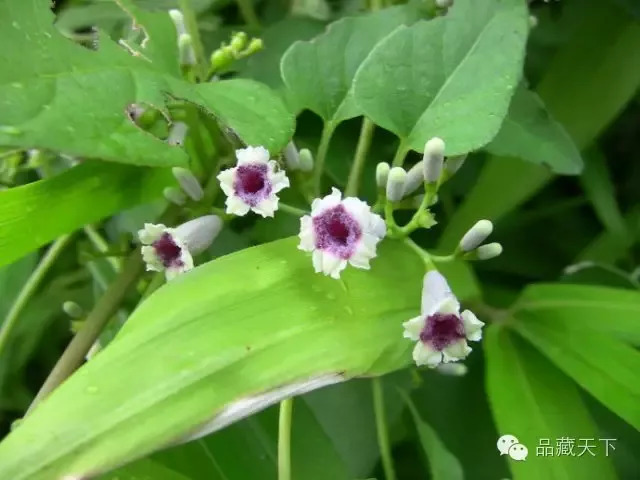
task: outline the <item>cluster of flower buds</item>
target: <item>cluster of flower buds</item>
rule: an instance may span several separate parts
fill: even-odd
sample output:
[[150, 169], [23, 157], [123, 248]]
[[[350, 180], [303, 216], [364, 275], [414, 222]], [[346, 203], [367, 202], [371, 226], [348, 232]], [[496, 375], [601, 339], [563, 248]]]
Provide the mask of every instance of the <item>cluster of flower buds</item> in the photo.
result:
[[264, 45], [262, 40], [258, 38], [253, 38], [250, 40], [245, 32], [236, 32], [231, 38], [229, 44], [223, 43], [219, 48], [212, 52], [210, 59], [211, 68], [213, 73], [222, 71], [226, 69], [236, 60], [247, 57], [263, 49]]
[[180, 65], [185, 66], [191, 66], [196, 64], [196, 58], [193, 44], [193, 40], [186, 27], [183, 14], [179, 9], [173, 9], [169, 10], [169, 14], [175, 26], [177, 35], [179, 58]]
[[304, 148], [299, 151], [293, 141], [290, 141], [285, 148], [283, 152], [286, 168], [291, 171], [299, 170], [303, 172], [312, 172], [314, 163], [313, 156], [309, 149]]
[[483, 245], [482, 244], [493, 231], [493, 225], [491, 221], [484, 219], [474, 224], [465, 234], [459, 243], [456, 254], [461, 255], [466, 259], [471, 260], [487, 260], [499, 256], [502, 252], [502, 247], [500, 243], [494, 242]]

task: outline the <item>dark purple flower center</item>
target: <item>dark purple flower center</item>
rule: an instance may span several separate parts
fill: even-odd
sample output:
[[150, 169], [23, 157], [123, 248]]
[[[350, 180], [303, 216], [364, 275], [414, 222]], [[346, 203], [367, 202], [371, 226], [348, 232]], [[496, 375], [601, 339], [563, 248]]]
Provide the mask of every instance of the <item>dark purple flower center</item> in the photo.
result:
[[259, 202], [265, 198], [271, 193], [272, 187], [268, 179], [268, 166], [265, 164], [254, 164], [250, 165], [243, 165], [236, 168], [236, 179], [234, 185], [235, 192], [243, 201], [252, 206], [256, 206]]
[[351, 257], [355, 249], [356, 242], [360, 239], [362, 234], [361, 229], [358, 223], [341, 204], [332, 208], [313, 218], [313, 223], [316, 239], [316, 248], [321, 250], [328, 251], [340, 258], [347, 259]]
[[166, 268], [173, 266], [182, 266], [182, 260], [180, 259], [181, 249], [174, 241], [169, 233], [163, 233], [161, 237], [152, 244], [158, 257], [159, 257]]
[[428, 343], [436, 350], [441, 351], [448, 346], [457, 341], [465, 338], [464, 326], [461, 320], [457, 315], [451, 314], [446, 314], [436, 313], [426, 318], [425, 326], [420, 335], [420, 340], [424, 343]]

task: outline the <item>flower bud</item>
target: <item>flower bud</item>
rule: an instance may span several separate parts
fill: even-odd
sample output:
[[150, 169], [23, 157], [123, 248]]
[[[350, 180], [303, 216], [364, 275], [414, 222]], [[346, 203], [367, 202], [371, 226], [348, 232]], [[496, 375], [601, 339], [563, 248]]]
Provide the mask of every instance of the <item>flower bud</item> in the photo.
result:
[[424, 177], [425, 181], [429, 184], [433, 184], [438, 182], [440, 177], [443, 165], [445, 144], [440, 138], [435, 137], [426, 142], [423, 159]]
[[264, 47], [264, 43], [262, 39], [258, 38], [253, 38], [249, 43], [249, 44], [244, 52], [244, 56], [247, 56], [257, 52], [263, 49]]
[[393, 202], [396, 202], [401, 200], [403, 196], [403, 192], [406, 179], [407, 175], [406, 171], [401, 167], [394, 167], [389, 171], [388, 178], [386, 188], [386, 195], [389, 200]]
[[184, 205], [186, 201], [186, 197], [183, 192], [179, 189], [175, 187], [166, 187], [163, 191], [163, 195], [165, 199], [172, 203], [180, 206]]
[[183, 240], [192, 255], [197, 255], [207, 249], [222, 229], [223, 223], [219, 216], [213, 215], [206, 215], [187, 222], [175, 228], [175, 235]]
[[167, 139], [167, 144], [175, 146], [180, 146], [184, 144], [184, 139], [185, 139], [188, 128], [187, 124], [183, 122], [175, 122], [172, 126], [169, 132]]
[[461, 155], [459, 156], [451, 157], [445, 162], [444, 167], [449, 176], [453, 175], [461, 168], [465, 161], [468, 155]]
[[407, 172], [407, 176], [403, 192], [404, 197], [408, 196], [420, 187], [424, 182], [424, 169], [423, 165], [424, 161], [420, 161], [415, 165]]
[[245, 49], [248, 40], [246, 32], [236, 32], [232, 37], [230, 44], [231, 48], [236, 52], [239, 52]]
[[290, 141], [285, 148], [283, 154], [287, 168], [291, 170], [296, 170], [300, 169], [300, 156], [298, 151], [293, 141]]
[[444, 363], [436, 366], [436, 371], [441, 374], [449, 376], [453, 376], [458, 377], [466, 375], [468, 371], [468, 367], [464, 364], [460, 363]]
[[198, 180], [190, 170], [180, 167], [175, 167], [171, 169], [174, 176], [182, 189], [189, 197], [195, 201], [201, 200], [203, 196], [203, 190]]
[[81, 306], [76, 303], [77, 302], [71, 301], [65, 301], [62, 306], [63, 311], [70, 317], [76, 319], [82, 318], [85, 314], [85, 313]]
[[187, 33], [186, 25], [185, 24], [184, 17], [181, 11], [177, 9], [171, 9], [168, 13], [175, 26], [178, 36], [182, 35]]
[[386, 189], [388, 177], [389, 176], [390, 168], [389, 163], [382, 162], [377, 164], [376, 171], [376, 183], [379, 188]]
[[233, 56], [229, 52], [229, 51], [222, 48], [216, 50], [211, 54], [210, 61], [211, 66], [214, 71], [219, 71], [229, 66], [229, 65], [233, 60]]
[[478, 260], [486, 260], [494, 258], [502, 254], [503, 248], [500, 243], [494, 242], [485, 245], [481, 245], [475, 252]]
[[538, 24], [538, 18], [534, 15], [530, 15], [529, 18], [529, 26], [531, 29], [535, 28]]
[[195, 65], [196, 61], [192, 38], [188, 33], [179, 34], [178, 41], [179, 55], [179, 59], [180, 65]]
[[312, 172], [314, 165], [314, 161], [313, 156], [309, 149], [304, 148], [299, 151], [299, 161], [300, 165], [299, 167], [301, 171], [306, 172]]
[[465, 234], [461, 240], [459, 245], [461, 250], [465, 252], [468, 252], [477, 248], [491, 233], [493, 229], [493, 225], [491, 221], [487, 220], [480, 220], [472, 227]]

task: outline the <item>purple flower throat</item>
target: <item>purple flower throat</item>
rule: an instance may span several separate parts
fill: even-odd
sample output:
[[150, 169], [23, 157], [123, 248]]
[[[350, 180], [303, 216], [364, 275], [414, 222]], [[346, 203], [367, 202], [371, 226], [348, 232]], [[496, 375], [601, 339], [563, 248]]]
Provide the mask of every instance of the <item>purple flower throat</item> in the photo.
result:
[[420, 334], [420, 339], [424, 344], [429, 344], [435, 349], [439, 351], [460, 340], [465, 338], [465, 333], [463, 324], [461, 320], [457, 315], [451, 314], [446, 314], [436, 313], [427, 317], [424, 327]]
[[349, 259], [353, 254], [357, 243], [363, 234], [358, 223], [341, 204], [327, 210], [321, 214], [313, 218], [313, 226], [315, 231], [316, 241], [316, 248], [329, 252], [342, 259]]
[[236, 179], [234, 183], [234, 189], [237, 195], [244, 201], [251, 206], [255, 206], [270, 194], [272, 190], [271, 184], [268, 178], [268, 166], [265, 164], [253, 164], [249, 165], [243, 165], [236, 168]]
[[160, 258], [165, 268], [178, 266], [182, 266], [184, 262], [180, 259], [181, 253], [181, 249], [175, 242], [170, 234], [165, 232], [161, 237], [152, 244], [158, 257]]

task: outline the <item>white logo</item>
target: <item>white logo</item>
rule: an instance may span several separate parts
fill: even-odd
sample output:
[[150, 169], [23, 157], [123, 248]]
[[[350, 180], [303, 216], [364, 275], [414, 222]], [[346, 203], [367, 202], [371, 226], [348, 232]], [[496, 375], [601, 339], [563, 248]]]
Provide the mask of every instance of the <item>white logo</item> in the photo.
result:
[[515, 436], [507, 434], [500, 437], [497, 443], [497, 447], [501, 455], [509, 455], [512, 459], [517, 461], [521, 461], [525, 460], [528, 454], [528, 450], [527, 447], [520, 443], [518, 439]]

